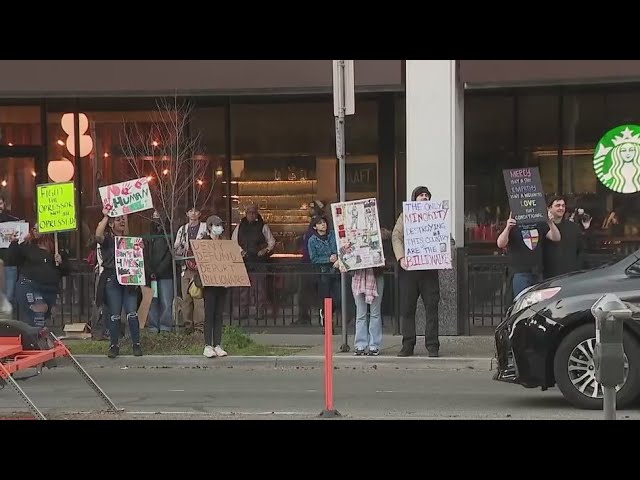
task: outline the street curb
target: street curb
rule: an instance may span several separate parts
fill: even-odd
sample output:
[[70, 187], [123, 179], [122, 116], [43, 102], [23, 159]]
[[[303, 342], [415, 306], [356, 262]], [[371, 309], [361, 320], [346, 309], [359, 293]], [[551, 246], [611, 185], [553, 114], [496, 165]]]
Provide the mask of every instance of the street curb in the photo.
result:
[[[185, 355], [164, 356], [160, 355], [149, 355], [140, 357], [128, 356], [120, 356], [115, 359], [110, 359], [103, 355], [78, 355], [74, 356], [82, 366], [89, 368], [239, 368], [324, 368], [324, 356], [317, 355], [313, 356], [232, 356], [208, 359], [201, 356]], [[334, 368], [381, 368], [421, 370], [434, 369], [447, 370], [470, 369], [489, 372], [494, 366], [492, 358], [441, 357], [437, 358], [423, 357], [413, 357], [401, 358], [389, 356], [367, 357], [359, 357], [343, 355], [338, 355], [333, 357]]]

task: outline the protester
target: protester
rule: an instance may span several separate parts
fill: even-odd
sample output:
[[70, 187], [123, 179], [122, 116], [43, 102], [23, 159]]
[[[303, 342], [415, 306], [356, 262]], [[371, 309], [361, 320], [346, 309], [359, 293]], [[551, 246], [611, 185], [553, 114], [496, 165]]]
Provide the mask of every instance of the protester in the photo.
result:
[[[440, 295], [438, 270], [417, 270], [409, 271], [405, 256], [404, 233], [404, 220], [402, 212], [397, 220], [392, 233], [392, 243], [395, 256], [400, 265], [399, 279], [402, 303], [401, 327], [402, 339], [402, 348], [397, 356], [404, 357], [413, 356], [416, 343], [416, 312], [418, 300], [421, 296], [425, 309], [425, 343], [429, 357], [439, 357], [439, 307]], [[431, 201], [431, 193], [427, 187], [419, 186], [412, 192], [411, 201]]]
[[103, 212], [104, 217], [98, 224], [95, 234], [95, 238], [99, 245], [103, 271], [100, 276], [96, 304], [106, 303], [110, 313], [109, 323], [110, 345], [108, 358], [116, 358], [119, 354], [119, 338], [121, 314], [124, 308], [132, 343], [134, 356], [142, 356], [142, 350], [140, 344], [140, 332], [139, 321], [137, 312], [139, 287], [120, 285], [117, 279], [115, 260], [115, 236], [125, 236], [126, 221], [124, 216], [108, 217], [108, 212], [105, 208]]

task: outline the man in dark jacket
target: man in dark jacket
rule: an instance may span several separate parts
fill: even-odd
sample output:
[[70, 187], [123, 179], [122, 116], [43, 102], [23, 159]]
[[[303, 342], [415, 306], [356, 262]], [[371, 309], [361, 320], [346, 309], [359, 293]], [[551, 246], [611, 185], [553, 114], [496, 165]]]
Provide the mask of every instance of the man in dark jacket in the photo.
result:
[[[18, 277], [17, 267], [8, 254], [8, 247], [6, 248], [0, 248], [0, 258], [3, 262], [4, 268], [4, 290], [3, 292], [16, 311], [15, 297], [14, 293]], [[6, 211], [6, 204], [4, 194], [0, 194], [0, 223], [11, 222], [16, 222], [20, 220]]]
[[266, 274], [261, 264], [265, 263], [275, 247], [276, 242], [270, 229], [263, 219], [255, 205], [249, 205], [246, 209], [246, 213], [230, 237], [240, 245], [252, 287], [240, 289], [240, 317], [245, 319], [248, 315], [250, 305], [256, 305], [256, 317], [263, 317], [266, 304]]
[[[396, 222], [392, 235], [392, 244], [395, 256], [401, 267], [399, 271], [400, 290], [403, 301], [401, 318], [402, 348], [398, 355], [404, 357], [413, 355], [416, 342], [416, 325], [415, 318], [418, 301], [421, 296], [425, 309], [426, 320], [425, 331], [425, 343], [429, 357], [439, 357], [439, 307], [440, 295], [438, 270], [419, 270], [409, 271], [405, 259], [404, 230], [404, 218], [402, 212]], [[431, 194], [428, 188], [424, 186], [419, 186], [412, 192], [411, 201], [431, 201]]]
[[149, 311], [147, 327], [154, 331], [171, 332], [173, 324], [172, 313], [173, 292], [173, 260], [169, 246], [171, 241], [168, 236], [169, 226], [167, 221], [164, 229], [160, 219], [155, 216], [151, 226], [151, 237], [148, 243], [148, 259], [149, 263], [147, 269], [154, 295]]
[[[546, 237], [543, 244], [543, 276], [546, 279], [583, 269], [585, 268], [585, 239], [584, 234], [579, 225], [572, 221], [565, 219], [566, 207], [566, 202], [564, 197], [560, 196], [552, 196], [547, 203], [549, 212], [561, 235], [561, 240], [558, 242], [549, 241]], [[590, 225], [590, 220], [582, 222], [586, 231]]]

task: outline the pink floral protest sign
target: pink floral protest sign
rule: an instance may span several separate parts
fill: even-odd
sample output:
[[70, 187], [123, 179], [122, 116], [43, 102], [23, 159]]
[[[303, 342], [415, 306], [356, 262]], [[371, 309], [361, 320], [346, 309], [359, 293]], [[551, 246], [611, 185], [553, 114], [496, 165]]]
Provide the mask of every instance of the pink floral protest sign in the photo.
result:
[[123, 182], [106, 186], [100, 187], [99, 191], [103, 204], [103, 208], [107, 209], [109, 217], [116, 217], [154, 208], [147, 177], [137, 179]]
[[123, 237], [117, 236], [115, 239], [116, 248], [115, 249], [115, 260], [117, 279], [119, 284], [124, 285], [145, 285], [144, 246], [142, 238], [138, 237]]

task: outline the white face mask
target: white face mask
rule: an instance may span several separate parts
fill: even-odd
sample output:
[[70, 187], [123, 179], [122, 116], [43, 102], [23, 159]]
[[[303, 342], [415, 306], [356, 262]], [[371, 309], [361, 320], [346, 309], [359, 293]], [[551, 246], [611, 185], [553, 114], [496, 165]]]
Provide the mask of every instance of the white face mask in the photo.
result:
[[224, 231], [224, 227], [220, 225], [216, 226], [217, 225], [212, 225], [210, 230], [213, 235], [220, 236]]

